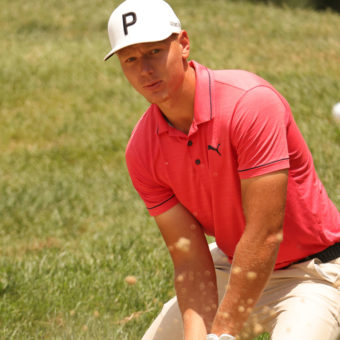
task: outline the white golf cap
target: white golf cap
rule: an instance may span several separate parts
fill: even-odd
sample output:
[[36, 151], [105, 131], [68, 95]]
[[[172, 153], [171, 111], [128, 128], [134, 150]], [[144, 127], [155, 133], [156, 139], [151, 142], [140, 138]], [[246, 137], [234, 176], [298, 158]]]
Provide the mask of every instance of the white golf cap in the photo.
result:
[[105, 56], [104, 60], [108, 59], [119, 50], [126, 47], [134, 44], [159, 41], [167, 39], [172, 33], [181, 33], [181, 23], [169, 4], [162, 0], [126, 0], [115, 9], [111, 15], [108, 24], [108, 33], [112, 50]]

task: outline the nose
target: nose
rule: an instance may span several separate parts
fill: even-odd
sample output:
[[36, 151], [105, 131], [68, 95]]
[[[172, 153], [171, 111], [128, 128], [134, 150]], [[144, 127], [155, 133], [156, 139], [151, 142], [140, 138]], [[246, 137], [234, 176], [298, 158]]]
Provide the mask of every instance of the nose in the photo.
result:
[[141, 59], [140, 68], [141, 66], [141, 75], [149, 75], [153, 73], [153, 69], [150, 59], [145, 56], [144, 55]]

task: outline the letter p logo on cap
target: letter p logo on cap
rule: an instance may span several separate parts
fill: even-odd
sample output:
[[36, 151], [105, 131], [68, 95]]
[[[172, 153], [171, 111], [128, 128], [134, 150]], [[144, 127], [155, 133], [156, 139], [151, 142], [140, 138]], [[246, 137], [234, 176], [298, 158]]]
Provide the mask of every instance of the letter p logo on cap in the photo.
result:
[[[137, 21], [137, 17], [136, 13], [132, 12], [128, 12], [130, 13], [123, 14], [122, 17], [124, 30], [124, 34], [127, 35], [128, 35], [128, 27], [134, 25]], [[132, 19], [128, 21], [128, 18], [131, 17]]]

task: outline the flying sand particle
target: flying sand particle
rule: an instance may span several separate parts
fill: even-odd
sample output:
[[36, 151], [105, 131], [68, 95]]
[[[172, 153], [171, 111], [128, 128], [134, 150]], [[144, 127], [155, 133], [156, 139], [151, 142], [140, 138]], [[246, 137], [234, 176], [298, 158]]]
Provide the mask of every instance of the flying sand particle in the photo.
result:
[[266, 306], [265, 305], [262, 309], [262, 312], [265, 314], [269, 314], [271, 310], [270, 307]]
[[188, 252], [190, 250], [190, 246], [191, 242], [189, 239], [182, 237], [175, 243], [175, 247], [180, 250], [184, 252]]
[[246, 310], [245, 309], [243, 306], [239, 306], [238, 309], [239, 312], [242, 313]]
[[257, 277], [257, 273], [253, 272], [254, 271], [250, 271], [247, 273], [247, 277], [249, 280], [253, 280]]
[[262, 325], [258, 323], [257, 322], [254, 326], [254, 332], [255, 334], [259, 334], [263, 332], [263, 330], [264, 330]]
[[176, 281], [179, 282], [183, 282], [184, 280], [184, 275], [180, 274], [176, 277]]
[[283, 241], [283, 232], [279, 232], [281, 233], [278, 233], [276, 237], [279, 242]]
[[241, 273], [242, 271], [241, 267], [235, 266], [233, 266], [232, 269], [232, 273], [237, 274]]
[[136, 277], [134, 276], [128, 276], [125, 278], [125, 282], [130, 285], [135, 285], [137, 281]]

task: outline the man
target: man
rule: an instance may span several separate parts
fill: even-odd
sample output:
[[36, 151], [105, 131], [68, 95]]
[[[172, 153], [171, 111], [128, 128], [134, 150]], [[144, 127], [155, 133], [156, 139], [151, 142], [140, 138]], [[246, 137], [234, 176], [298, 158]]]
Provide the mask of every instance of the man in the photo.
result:
[[[289, 339], [298, 340], [336, 339], [340, 332], [340, 214], [328, 197], [315, 172], [311, 155], [295, 123], [286, 100], [267, 82], [254, 74], [236, 70], [213, 71], [193, 61], [188, 61], [190, 48], [188, 35], [170, 6], [162, 0], [126, 0], [111, 14], [108, 29], [112, 49], [105, 60], [116, 54], [126, 77], [135, 89], [152, 104], [135, 127], [126, 150], [126, 159], [132, 182], [158, 225], [170, 253], [174, 266], [177, 297], [169, 302], [142, 339], [184, 339], [189, 340], [250, 338], [263, 331], [269, 331], [273, 340]], [[217, 245], [208, 246], [204, 233], [215, 236]]]

